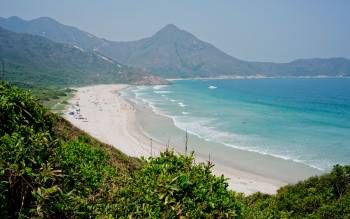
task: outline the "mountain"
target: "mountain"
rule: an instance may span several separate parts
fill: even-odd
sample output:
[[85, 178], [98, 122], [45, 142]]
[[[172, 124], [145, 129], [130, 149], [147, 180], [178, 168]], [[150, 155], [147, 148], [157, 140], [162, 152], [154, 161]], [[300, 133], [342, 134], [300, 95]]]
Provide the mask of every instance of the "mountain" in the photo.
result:
[[0, 25], [15, 32], [28, 33], [46, 37], [54, 41], [78, 46], [86, 50], [96, 51], [109, 57], [121, 63], [143, 69], [164, 77], [174, 78], [183, 77], [217, 77], [224, 76], [228, 77], [243, 76], [278, 76], [282, 77], [291, 76], [350, 76], [350, 60], [343, 58], [315, 59], [301, 59], [286, 63], [258, 62], [251, 62], [238, 59], [223, 52], [212, 45], [199, 39], [190, 33], [180, 29], [172, 24], [167, 25], [159, 31], [150, 37], [135, 41], [123, 42], [110, 41], [100, 38], [71, 26], [64, 25], [50, 18], [38, 18], [33, 20], [27, 21], [17, 17], [12, 17], [8, 18], [0, 18]]
[[66, 44], [76, 45], [82, 48], [87, 49], [91, 49], [103, 43], [103, 40], [92, 35], [86, 32], [80, 30], [74, 27], [72, 27], [61, 24], [53, 19], [52, 18], [44, 17], [28, 21], [22, 19], [16, 16], [12, 16], [7, 19], [5, 18], [0, 18], [0, 26], [11, 31], [21, 33], [26, 33], [40, 36], [45, 37], [53, 41]]
[[113, 42], [108, 45], [104, 44], [96, 48], [100, 52], [112, 57], [121, 62], [133, 66], [141, 67], [167, 77], [193, 77], [191, 76], [202, 77], [223, 75], [238, 74], [250, 74], [254, 73], [253, 69], [249, 66], [249, 63], [243, 62], [224, 53], [210, 44], [200, 40], [188, 32], [179, 29], [174, 25], [171, 24], [166, 26], [151, 37], [132, 42]]
[[242, 73], [242, 69], [245, 69], [244, 73], [249, 71], [245, 63], [226, 54], [209, 44], [201, 41], [191, 34], [185, 31], [179, 30], [176, 26], [171, 24], [166, 26], [152, 37], [130, 42], [117, 42], [105, 40], [83, 31], [76, 28], [64, 25], [50, 18], [43, 17], [28, 21], [26, 21], [18, 17], [12, 17], [8, 18], [0, 18], [0, 26], [16, 32], [25, 33], [46, 37], [54, 41], [67, 44], [75, 45], [87, 50], [98, 51], [124, 64], [139, 67], [166, 77], [207, 76], [217, 72], [223, 75], [229, 75], [232, 71], [232, 67], [238, 73]]
[[63, 85], [100, 83], [123, 82], [134, 83], [145, 82], [149, 78], [154, 78], [140, 70], [122, 65], [111, 59], [97, 52], [86, 50], [74, 45], [57, 43], [43, 37], [27, 34], [16, 33], [0, 28], [0, 57], [1, 65], [5, 69], [5, 74], [0, 76], [7, 80], [13, 82], [35, 84], [46, 84]]

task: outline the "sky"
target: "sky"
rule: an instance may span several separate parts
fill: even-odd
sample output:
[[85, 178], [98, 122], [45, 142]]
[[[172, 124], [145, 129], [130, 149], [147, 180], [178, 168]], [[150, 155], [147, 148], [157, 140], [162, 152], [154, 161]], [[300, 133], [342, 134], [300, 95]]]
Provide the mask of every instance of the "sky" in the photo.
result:
[[117, 41], [130, 41], [150, 36], [167, 24], [171, 23], [176, 25], [181, 29], [187, 30], [202, 40], [209, 42], [230, 55], [244, 60], [255, 61], [287, 62], [300, 58], [316, 58], [343, 57], [350, 58], [350, 0], [224, 0], [127, 0], [123, 1], [117, 0], [0, 0], [0, 17], [18, 16], [25, 19], [32, 19], [43, 16], [50, 17], [64, 24], [74, 26], [100, 37]]

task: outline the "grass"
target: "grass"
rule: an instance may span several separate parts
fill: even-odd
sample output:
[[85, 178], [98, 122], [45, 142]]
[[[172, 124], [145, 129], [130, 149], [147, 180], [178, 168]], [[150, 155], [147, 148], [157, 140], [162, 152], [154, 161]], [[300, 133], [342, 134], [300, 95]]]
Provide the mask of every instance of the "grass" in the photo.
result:
[[17, 84], [17, 86], [21, 87], [21, 88], [30, 90], [32, 94], [35, 99], [46, 107], [51, 111], [59, 115], [61, 115], [64, 110], [69, 103], [68, 101], [73, 97], [76, 90], [69, 88], [65, 86], [52, 86], [48, 85], [44, 86], [33, 85], [22, 83], [21, 84]]

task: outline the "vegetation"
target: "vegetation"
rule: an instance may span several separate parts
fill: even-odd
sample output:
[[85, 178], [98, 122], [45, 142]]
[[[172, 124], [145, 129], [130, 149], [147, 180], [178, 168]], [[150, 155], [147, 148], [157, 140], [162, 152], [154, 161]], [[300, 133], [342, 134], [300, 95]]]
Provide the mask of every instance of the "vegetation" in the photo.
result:
[[30, 90], [34, 99], [36, 100], [52, 111], [54, 110], [54, 111], [58, 110], [65, 105], [68, 104], [68, 100], [73, 96], [73, 94], [76, 90], [62, 86], [35, 86], [27, 84], [22, 83], [20, 84], [14, 84], [23, 89]]
[[[144, 161], [129, 157], [110, 147], [99, 142], [73, 127], [66, 121], [53, 114], [36, 102], [29, 92], [24, 92], [7, 84], [1, 84], [0, 89], [0, 135], [0, 152], [1, 156], [0, 169], [0, 180], [1, 218], [20, 217], [102, 217], [154, 217], [159, 216], [170, 217], [178, 215], [203, 216], [208, 215], [226, 217], [240, 214], [240, 205], [234, 201], [234, 193], [226, 190], [227, 184], [222, 177], [217, 178], [210, 174], [210, 166], [198, 165], [192, 165], [192, 157], [178, 157], [170, 152], [164, 154], [160, 157]], [[146, 189], [148, 195], [142, 196], [141, 183]], [[161, 164], [168, 166], [168, 169], [161, 170]], [[167, 194], [168, 182], [172, 182], [169, 192]], [[157, 183], [153, 183], [156, 176], [160, 179]], [[192, 200], [198, 192], [203, 194]], [[182, 173], [182, 177], [176, 177], [176, 173]], [[164, 191], [164, 194], [156, 191]], [[150, 174], [142, 177], [146, 173]], [[228, 201], [223, 202], [223, 198]]]
[[27, 34], [11, 32], [0, 27], [0, 79], [19, 84], [26, 84], [38, 86], [53, 86], [84, 85], [98, 83], [152, 83], [153, 80], [164, 81], [158, 77], [152, 76], [148, 73], [136, 68], [123, 65], [95, 51], [88, 50], [86, 51], [75, 46], [58, 43], [43, 37]]
[[0, 89], [0, 218], [118, 218], [306, 218], [350, 218], [350, 166], [335, 166], [331, 173], [318, 177], [313, 177], [297, 184], [282, 187], [275, 196], [258, 193], [246, 197], [241, 194], [228, 190], [225, 178], [214, 176], [211, 172], [212, 164], [194, 164], [192, 156], [176, 155], [169, 150], [158, 157], [141, 160], [136, 158], [129, 157], [107, 145], [100, 142], [74, 127], [61, 117], [51, 113], [44, 107], [27, 91], [23, 91], [5, 83], [1, 83]]
[[56, 113], [61, 114], [62, 112], [65, 108], [68, 103], [68, 101], [73, 95], [76, 90], [70, 88], [60, 87], [32, 87], [31, 89], [33, 97], [41, 103], [46, 107], [52, 111]]
[[127, 215], [139, 218], [174, 218], [178, 217], [193, 218], [233, 218], [242, 216], [242, 203], [236, 201], [237, 194], [227, 190], [228, 184], [223, 176], [217, 177], [211, 174], [211, 164], [194, 164], [193, 159], [193, 154], [190, 156], [176, 156], [172, 151], [167, 151], [158, 157], [148, 159], [142, 169], [134, 173], [132, 178], [125, 187], [120, 190], [118, 197], [123, 204], [119, 215]]
[[245, 201], [249, 209], [246, 213], [247, 218], [350, 218], [350, 166], [343, 166], [336, 165], [333, 169], [331, 173], [318, 177], [312, 177], [295, 185], [289, 185], [281, 188], [276, 195], [272, 196], [257, 193], [249, 197], [247, 197]]

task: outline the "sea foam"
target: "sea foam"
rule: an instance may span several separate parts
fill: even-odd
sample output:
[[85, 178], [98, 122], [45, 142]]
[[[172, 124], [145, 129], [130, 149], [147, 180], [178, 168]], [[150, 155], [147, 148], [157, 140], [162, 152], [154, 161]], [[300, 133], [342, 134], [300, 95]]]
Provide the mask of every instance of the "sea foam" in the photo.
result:
[[[350, 106], [346, 103], [350, 103], [350, 79], [281, 79], [243, 80], [174, 81], [174, 85], [165, 85], [135, 89], [135, 97], [146, 103], [157, 113], [171, 118], [177, 127], [199, 137], [204, 140], [219, 143], [225, 146], [272, 156], [305, 164], [318, 169], [328, 170], [336, 163], [344, 164], [349, 163], [350, 151], [349, 146], [350, 132], [348, 124], [350, 124]], [[202, 89], [216, 89], [214, 93]], [[166, 98], [160, 96], [166, 94]]]

